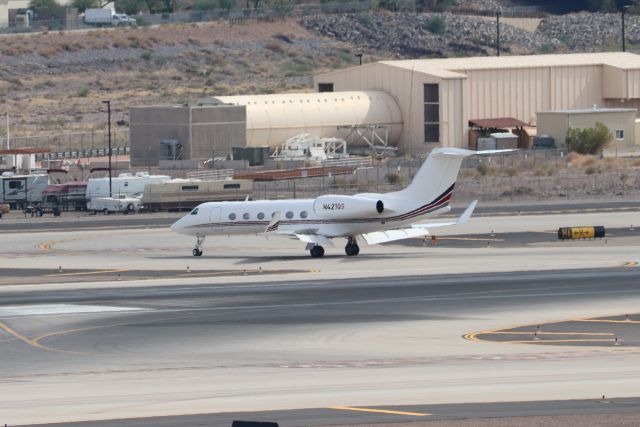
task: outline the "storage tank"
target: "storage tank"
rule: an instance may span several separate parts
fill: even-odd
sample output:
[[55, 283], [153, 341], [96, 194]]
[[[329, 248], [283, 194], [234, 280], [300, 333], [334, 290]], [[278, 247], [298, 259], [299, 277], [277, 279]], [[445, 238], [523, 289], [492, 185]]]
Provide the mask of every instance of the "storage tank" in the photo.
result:
[[395, 100], [388, 94], [378, 91], [350, 91], [348, 92], [335, 92], [288, 94], [228, 96], [214, 97], [213, 101], [217, 103], [246, 106], [246, 128], [247, 146], [256, 147], [266, 145], [275, 148], [287, 139], [302, 133], [309, 133], [318, 137], [346, 136], [344, 131], [339, 135], [336, 127], [353, 125], [366, 126], [375, 125], [389, 127], [388, 144], [396, 145], [401, 135], [403, 122], [400, 110]]

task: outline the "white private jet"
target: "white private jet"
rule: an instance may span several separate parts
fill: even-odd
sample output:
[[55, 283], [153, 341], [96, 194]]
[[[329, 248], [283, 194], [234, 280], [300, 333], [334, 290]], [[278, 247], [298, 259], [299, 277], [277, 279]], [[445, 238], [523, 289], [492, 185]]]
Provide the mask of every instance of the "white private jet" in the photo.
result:
[[347, 256], [356, 256], [359, 252], [358, 240], [362, 239], [370, 245], [414, 237], [426, 236], [431, 228], [463, 224], [469, 219], [478, 201], [473, 202], [456, 221], [439, 223], [421, 224], [417, 222], [451, 211], [449, 204], [462, 161], [465, 157], [476, 154], [493, 154], [513, 150], [495, 150], [479, 152], [454, 148], [437, 148], [432, 151], [409, 185], [403, 190], [383, 194], [367, 193], [352, 195], [323, 195], [313, 199], [268, 200], [229, 202], [209, 202], [201, 204], [171, 226], [172, 231], [195, 236], [197, 240], [193, 252], [193, 256], [201, 256], [205, 239], [207, 235], [257, 234], [293, 236], [306, 243], [312, 257], [321, 257], [325, 254], [323, 246], [333, 246], [332, 238], [347, 238], [345, 250]]

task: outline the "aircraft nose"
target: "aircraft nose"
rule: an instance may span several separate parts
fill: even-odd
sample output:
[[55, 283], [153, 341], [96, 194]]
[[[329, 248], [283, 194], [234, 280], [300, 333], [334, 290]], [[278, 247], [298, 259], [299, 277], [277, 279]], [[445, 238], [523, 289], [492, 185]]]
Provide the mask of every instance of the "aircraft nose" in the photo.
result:
[[182, 227], [180, 223], [181, 223], [182, 219], [179, 219], [179, 220], [175, 222], [170, 226], [171, 230], [175, 232], [180, 233], [183, 227]]

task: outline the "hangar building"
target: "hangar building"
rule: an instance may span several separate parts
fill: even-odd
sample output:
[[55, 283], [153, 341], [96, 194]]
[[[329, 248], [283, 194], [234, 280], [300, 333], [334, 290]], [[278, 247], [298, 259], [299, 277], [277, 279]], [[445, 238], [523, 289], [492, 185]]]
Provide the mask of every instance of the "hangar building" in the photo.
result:
[[[320, 137], [336, 137], [346, 127], [384, 127], [389, 145], [397, 145], [402, 154], [422, 155], [435, 146], [476, 148], [470, 138], [469, 123], [502, 123], [508, 121], [518, 123], [521, 130], [527, 124], [536, 125], [538, 112], [577, 111], [596, 108], [623, 109], [640, 109], [640, 56], [630, 53], [600, 53], [382, 61], [330, 72], [315, 77], [316, 93], [230, 96], [211, 97], [199, 100], [190, 106], [132, 107], [130, 116], [131, 160], [133, 166], [157, 165], [160, 159], [172, 159], [179, 152], [182, 160], [230, 155], [232, 147], [263, 146], [277, 147], [286, 139], [301, 133], [310, 133]], [[624, 143], [635, 143], [635, 135], [626, 124]]]
[[598, 107], [639, 109], [640, 105], [640, 56], [630, 53], [601, 53], [459, 58], [382, 61], [331, 72], [314, 77], [317, 91], [375, 90], [385, 92], [395, 99], [400, 109], [404, 124], [398, 147], [407, 154], [420, 154], [432, 148], [434, 144], [450, 147], [467, 147], [469, 142], [469, 120], [513, 117], [531, 125], [537, 123], [536, 114], [541, 112]]

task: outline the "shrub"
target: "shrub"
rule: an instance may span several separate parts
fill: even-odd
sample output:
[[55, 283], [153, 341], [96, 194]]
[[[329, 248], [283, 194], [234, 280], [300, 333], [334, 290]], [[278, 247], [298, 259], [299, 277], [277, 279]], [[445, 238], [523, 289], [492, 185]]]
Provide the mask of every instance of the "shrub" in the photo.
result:
[[432, 33], [437, 34], [443, 34], [445, 30], [445, 23], [444, 19], [440, 16], [433, 16], [422, 25], [423, 29]]
[[387, 175], [387, 180], [389, 183], [390, 184], [394, 185], [402, 183], [402, 178], [399, 173], [395, 172], [389, 172]]
[[219, 5], [218, 0], [197, 0], [194, 6], [195, 10], [214, 10], [219, 8]]
[[400, 8], [400, 0], [380, 0], [379, 3], [379, 7], [393, 12], [397, 12]]
[[283, 54], [284, 50], [281, 44], [277, 42], [269, 41], [271, 42], [267, 42], [264, 46], [266, 49], [270, 50], [275, 53]]
[[140, 58], [146, 61], [147, 61], [151, 60], [152, 56], [151, 52], [146, 51], [142, 53], [141, 52]]
[[485, 176], [490, 175], [494, 175], [495, 173], [495, 169], [492, 165], [487, 162], [483, 162], [478, 165], [477, 170], [480, 175]]
[[595, 154], [601, 151], [612, 139], [612, 135], [609, 129], [601, 122], [597, 122], [593, 128], [579, 129], [575, 129], [571, 128], [567, 130], [566, 143], [569, 151], [574, 151], [583, 154]]
[[364, 13], [359, 13], [356, 17], [357, 21], [362, 25], [366, 27], [368, 27], [372, 25], [372, 19], [369, 13], [363, 12]]
[[78, 91], [77, 96], [80, 97], [86, 97], [89, 95], [90, 91], [89, 87], [85, 86], [84, 86]]
[[594, 174], [599, 172], [598, 168], [594, 166], [590, 166], [585, 169], [585, 174], [590, 175]]
[[508, 176], [513, 177], [513, 176], [517, 176], [519, 172], [518, 168], [512, 166], [505, 169], [504, 173]]

